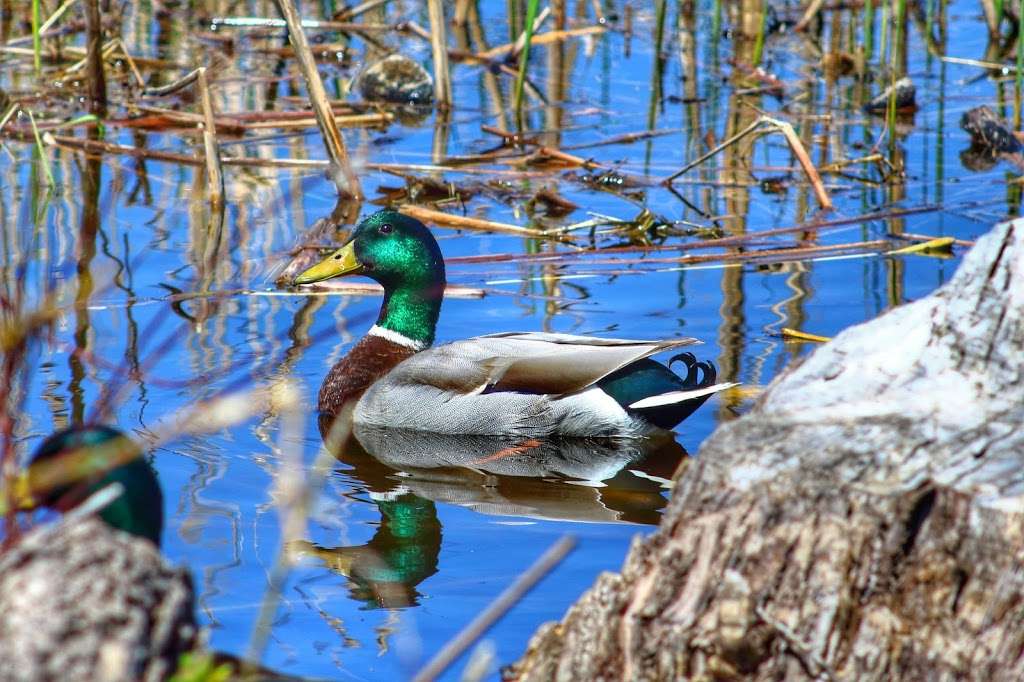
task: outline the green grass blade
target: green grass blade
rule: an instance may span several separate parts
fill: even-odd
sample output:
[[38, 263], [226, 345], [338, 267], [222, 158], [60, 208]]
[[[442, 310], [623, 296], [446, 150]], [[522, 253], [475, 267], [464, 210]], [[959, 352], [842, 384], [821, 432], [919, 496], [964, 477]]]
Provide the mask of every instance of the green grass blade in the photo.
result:
[[45, 148], [42, 141], [39, 131], [31, 111], [25, 109], [24, 111], [28, 114], [34, 135], [36, 144], [36, 148], [49, 184], [52, 188], [56, 185], [48, 157], [45, 152]]
[[533, 26], [538, 12], [539, 0], [529, 0], [524, 28], [525, 40], [524, 46], [519, 56], [519, 66], [515, 86], [514, 103], [518, 130], [524, 130], [523, 112], [522, 107], [525, 81], [533, 32]]

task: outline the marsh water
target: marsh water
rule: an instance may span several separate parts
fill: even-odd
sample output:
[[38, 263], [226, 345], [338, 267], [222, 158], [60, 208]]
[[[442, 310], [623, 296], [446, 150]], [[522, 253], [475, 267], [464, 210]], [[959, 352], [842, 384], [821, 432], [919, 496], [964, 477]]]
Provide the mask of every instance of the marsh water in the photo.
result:
[[[956, 243], [951, 255], [886, 255], [923, 237], [953, 237], [968, 243], [1020, 207], [1014, 168], [998, 162], [963, 163], [968, 137], [957, 125], [965, 110], [984, 103], [1013, 118], [1012, 75], [958, 59], [994, 59], [977, 2], [924, 2], [907, 17], [905, 35], [883, 28], [884, 12], [877, 11], [867, 62], [845, 74], [828, 67], [830, 55], [856, 55], [866, 31], [862, 13], [830, 8], [807, 33], [793, 33], [798, 3], [773, 3], [761, 63], [772, 78], [746, 77], [757, 48], [741, 3], [668, 3], [663, 23], [652, 3], [571, 3], [566, 28], [606, 27], [532, 48], [524, 117], [530, 142], [518, 151], [481, 126], [514, 130], [514, 75], [476, 63], [452, 61], [454, 104], [450, 113], [405, 113], [383, 126], [343, 130], [368, 201], [356, 210], [363, 216], [388, 200], [550, 232], [557, 239], [432, 226], [448, 262], [449, 282], [467, 289], [443, 304], [438, 341], [508, 330], [544, 330], [637, 338], [697, 337], [696, 355], [743, 388], [716, 396], [680, 426], [675, 440], [652, 447], [544, 444], [524, 453], [513, 444], [456, 439], [435, 442], [409, 434], [370, 434], [365, 452], [338, 453], [302, 537], [286, 549], [298, 562], [284, 583], [263, 663], [288, 674], [335, 679], [399, 679], [410, 676], [563, 534], [577, 538], [577, 549], [486, 634], [499, 664], [516, 659], [539, 624], [559, 618], [602, 571], [618, 569], [633, 538], [651, 533], [671, 495], [670, 479], [717, 426], [742, 414], [761, 387], [815, 345], [782, 337], [783, 327], [828, 336], [931, 292], [951, 277], [966, 246]], [[286, 448], [311, 463], [323, 447], [314, 404], [321, 378], [372, 323], [381, 299], [374, 293], [297, 291], [274, 283], [312, 223], [335, 210], [337, 191], [319, 167], [276, 168], [268, 159], [325, 159], [316, 125], [296, 129], [247, 127], [219, 137], [221, 155], [264, 161], [225, 167], [226, 213], [220, 238], [210, 247], [210, 204], [203, 167], [147, 155], [87, 155], [67, 144], [37, 148], [30, 139], [6, 141], [0, 190], [6, 294], [23, 286], [29, 305], [59, 291], [64, 311], [26, 359], [15, 433], [25, 452], [59, 426], [101, 416], [143, 442], [168, 415], [223, 392], [291, 377], [303, 391], [302, 429], [289, 431], [269, 409], [211, 434], [182, 437], [149, 451], [164, 491], [166, 557], [191, 569], [211, 648], [244, 655], [283, 540], [274, 483]], [[273, 4], [254, 2], [156, 11], [146, 3], [129, 6], [117, 25], [149, 86], [169, 82], [198, 65], [210, 66], [215, 108], [222, 114], [304, 109], [306, 94], [282, 29], [225, 27], [216, 17], [277, 17]], [[194, 126], [147, 128], [125, 122], [141, 112], [125, 102], [199, 112], [194, 95], [140, 98], [124, 59], [110, 58], [112, 105], [103, 140], [138, 149], [201, 157], [202, 140]], [[358, 104], [348, 84], [367, 62], [395, 49], [430, 67], [430, 43], [410, 34], [376, 29], [365, 36], [310, 29], [315, 44], [331, 46], [319, 65], [331, 97]], [[1, 85], [45, 126], [82, 114], [70, 59], [44, 63], [39, 79], [23, 55], [6, 53]], [[825, 215], [781, 134], [746, 138], [681, 176], [671, 189], [658, 183], [763, 114], [792, 123], [816, 165], [881, 156], [822, 174], [836, 211]], [[895, 67], [916, 83], [918, 111], [900, 116], [891, 136], [884, 116], [868, 116], [860, 107], [891, 81], [888, 55], [895, 44], [901, 49]], [[452, 29], [451, 46], [474, 53], [510, 41], [506, 3], [480, 3], [468, 29]], [[370, 23], [429, 22], [421, 3], [392, 2], [358, 19]], [[684, 250], [697, 241], [810, 225], [817, 220], [822, 229], [785, 231], [718, 249]], [[541, 144], [597, 163], [590, 168], [521, 161]], [[749, 250], [850, 244], [854, 247], [750, 260]], [[572, 202], [561, 212], [536, 195], [543, 190]], [[3, 25], [8, 41], [28, 31], [17, 22]], [[693, 254], [732, 254], [732, 259], [685, 259]], [[322, 6], [302, 7], [309, 18], [324, 18]], [[312, 241], [325, 247], [341, 236], [328, 233]], [[447, 674], [457, 679], [464, 657]]]

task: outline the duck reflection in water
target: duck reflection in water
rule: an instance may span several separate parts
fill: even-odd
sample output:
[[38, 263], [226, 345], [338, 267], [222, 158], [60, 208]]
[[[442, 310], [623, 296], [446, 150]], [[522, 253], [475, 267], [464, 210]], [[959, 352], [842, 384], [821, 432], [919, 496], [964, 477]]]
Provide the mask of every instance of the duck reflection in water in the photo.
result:
[[[315, 557], [331, 570], [347, 577], [352, 597], [372, 607], [396, 608], [418, 604], [418, 584], [437, 572], [442, 533], [435, 503], [457, 505], [490, 515], [583, 522], [657, 524], [666, 501], [664, 491], [679, 465], [686, 461], [686, 451], [669, 435], [661, 439], [518, 439], [477, 436], [456, 436], [356, 426], [350, 439], [334, 451], [339, 460], [353, 468], [348, 473], [360, 480], [381, 514], [381, 522], [369, 543], [353, 546], [325, 547], [304, 540], [289, 545], [294, 556]], [[319, 423], [326, 442], [332, 418], [325, 414]]]

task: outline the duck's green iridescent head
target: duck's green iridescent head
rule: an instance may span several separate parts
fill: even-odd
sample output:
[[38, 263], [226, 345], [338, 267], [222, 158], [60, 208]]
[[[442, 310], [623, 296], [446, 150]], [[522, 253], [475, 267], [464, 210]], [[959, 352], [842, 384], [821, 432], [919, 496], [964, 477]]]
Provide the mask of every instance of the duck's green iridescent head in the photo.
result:
[[52, 508], [62, 512], [68, 511], [111, 483], [118, 482], [123, 486], [123, 493], [100, 512], [100, 517], [112, 527], [150, 540], [159, 547], [163, 523], [163, 507], [162, 492], [153, 470], [135, 443], [115, 429], [100, 425], [78, 425], [59, 431], [43, 441], [32, 456], [27, 473], [28, 489], [32, 491], [34, 505]]
[[385, 302], [377, 322], [378, 326], [400, 334], [413, 341], [429, 345], [432, 341], [445, 285], [445, 270], [442, 254], [434, 237], [420, 221], [392, 210], [380, 210], [360, 222], [347, 242], [321, 262], [300, 274], [294, 284], [307, 284], [350, 274], [362, 274], [379, 282], [385, 289]]

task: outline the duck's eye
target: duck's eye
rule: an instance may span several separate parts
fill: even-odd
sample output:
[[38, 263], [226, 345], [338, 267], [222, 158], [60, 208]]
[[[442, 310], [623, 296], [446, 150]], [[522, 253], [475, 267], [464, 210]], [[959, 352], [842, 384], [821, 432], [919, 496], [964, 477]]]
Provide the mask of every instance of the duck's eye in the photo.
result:
[[383, 234], [387, 234], [391, 233], [393, 229], [392, 225], [388, 223], [385, 223], [379, 226], [379, 232]]

